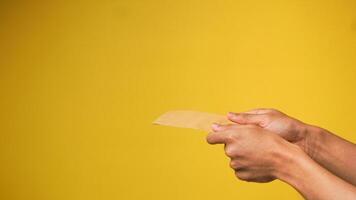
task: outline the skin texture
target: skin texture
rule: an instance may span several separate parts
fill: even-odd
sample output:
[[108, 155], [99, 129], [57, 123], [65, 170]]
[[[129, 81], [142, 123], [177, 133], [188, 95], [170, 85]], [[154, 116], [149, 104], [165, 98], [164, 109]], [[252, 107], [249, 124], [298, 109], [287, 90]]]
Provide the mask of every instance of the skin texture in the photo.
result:
[[219, 126], [215, 125], [214, 129], [216, 132], [210, 134], [207, 138], [208, 143], [213, 144], [225, 144], [225, 154], [231, 158], [230, 166], [234, 169], [238, 178], [245, 181], [262, 182], [268, 182], [273, 180], [276, 178], [274, 174], [278, 160], [281, 156], [280, 153], [283, 153], [279, 150], [285, 148], [283, 147], [290, 144], [277, 135], [256, 126], [250, 125], [241, 126], [237, 125]]
[[241, 113], [229, 113], [228, 117], [230, 120], [239, 124], [253, 124], [279, 135], [288, 141], [297, 145], [314, 160], [322, 166], [341, 178], [356, 186], [356, 145], [337, 136], [324, 129], [304, 123], [274, 109], [255, 109], [253, 110]]
[[207, 136], [208, 143], [213, 144], [225, 144], [225, 154], [231, 159], [230, 163], [230, 167], [234, 169], [236, 177], [244, 181], [258, 182], [262, 183], [271, 181], [275, 179], [279, 179], [289, 184], [302, 194], [302, 196], [307, 199], [327, 200], [332, 199], [356, 199], [356, 190], [354, 185], [352, 185], [354, 178], [354, 173], [356, 166], [355, 159], [355, 145], [340, 138], [322, 129], [308, 125], [273, 109], [258, 109], [242, 113], [229, 113], [228, 118], [232, 121], [238, 123], [233, 125], [222, 125], [214, 124], [212, 133]]
[[291, 117], [290, 117], [283, 113], [274, 109], [256, 109], [245, 112], [239, 113], [231, 113], [233, 112], [228, 113], [228, 119], [234, 122], [239, 124], [243, 124], [248, 125], [246, 124], [256, 125], [279, 135], [286, 140], [299, 146], [309, 155], [313, 154], [312, 153], [310, 149], [308, 149], [306, 134], [307, 129], [307, 125], [300, 121]]

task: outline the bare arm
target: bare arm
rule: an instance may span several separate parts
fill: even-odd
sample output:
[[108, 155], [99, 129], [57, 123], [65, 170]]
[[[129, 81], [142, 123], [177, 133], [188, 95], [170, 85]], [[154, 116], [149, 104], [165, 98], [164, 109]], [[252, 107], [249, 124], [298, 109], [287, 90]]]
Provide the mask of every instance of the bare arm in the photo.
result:
[[207, 140], [210, 144], [225, 144], [225, 152], [227, 156], [231, 158], [230, 166], [235, 170], [235, 173], [238, 178], [245, 181], [262, 182], [268, 182], [277, 178], [287, 183], [296, 189], [305, 198], [309, 200], [336, 200], [340, 199], [347, 200], [352, 200], [356, 199], [356, 189], [354, 186], [329, 172], [314, 161], [298, 146], [288, 142], [277, 135], [256, 126], [246, 125], [231, 125], [219, 126], [215, 125], [213, 128], [214, 132], [208, 135]]
[[227, 125], [223, 126], [217, 126], [213, 127], [214, 132], [208, 135], [207, 140], [210, 144], [225, 144], [225, 152], [227, 156], [231, 158], [230, 166], [235, 170], [235, 173], [238, 178], [245, 181], [262, 182], [268, 182], [277, 178], [289, 184], [301, 193], [303, 197], [309, 200], [335, 200], [340, 199], [347, 200], [356, 199], [356, 188], [351, 184], [334, 175], [311, 159], [301, 148], [294, 144], [288, 142], [274, 133], [265, 130], [259, 127], [250, 125]]
[[356, 186], [356, 145], [337, 136], [324, 129], [318, 127], [312, 126], [307, 126], [307, 130], [305, 133], [305, 142], [307, 146], [309, 154], [314, 160], [334, 174]]
[[303, 152], [297, 150], [289, 156], [289, 158], [278, 167], [278, 171], [276, 176], [281, 180], [287, 183], [296, 189], [305, 199], [312, 200], [335, 200], [340, 199], [347, 200], [356, 199], [356, 188], [352, 185], [336, 176], [331, 173], [319, 165], [311, 159]]

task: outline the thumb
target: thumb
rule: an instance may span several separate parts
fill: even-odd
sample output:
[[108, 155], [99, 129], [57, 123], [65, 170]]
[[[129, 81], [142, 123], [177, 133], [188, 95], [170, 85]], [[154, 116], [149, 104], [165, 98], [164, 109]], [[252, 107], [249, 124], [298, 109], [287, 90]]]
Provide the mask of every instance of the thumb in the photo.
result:
[[262, 114], [258, 114], [242, 113], [237, 113], [229, 112], [227, 116], [230, 121], [240, 124], [252, 124], [257, 125], [261, 127], [265, 127], [267, 123], [267, 119], [266, 115]]

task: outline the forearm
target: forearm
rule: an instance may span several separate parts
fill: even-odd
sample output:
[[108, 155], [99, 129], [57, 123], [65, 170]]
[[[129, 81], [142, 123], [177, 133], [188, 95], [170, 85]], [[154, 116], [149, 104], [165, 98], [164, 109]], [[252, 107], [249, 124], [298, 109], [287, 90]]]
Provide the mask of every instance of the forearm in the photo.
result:
[[311, 158], [327, 169], [334, 174], [356, 186], [356, 145], [341, 138], [335, 135], [324, 129], [317, 127], [308, 125], [305, 138], [305, 143], [306, 151]]
[[328, 171], [323, 168], [311, 159], [303, 152], [296, 148], [292, 147], [292, 149], [287, 156], [287, 160], [284, 160], [284, 162], [280, 162], [280, 166], [276, 173], [276, 177], [281, 180], [289, 184], [297, 190], [305, 199], [312, 200], [335, 200], [340, 199], [347, 200], [356, 199], [356, 190], [354, 186], [335, 176]]

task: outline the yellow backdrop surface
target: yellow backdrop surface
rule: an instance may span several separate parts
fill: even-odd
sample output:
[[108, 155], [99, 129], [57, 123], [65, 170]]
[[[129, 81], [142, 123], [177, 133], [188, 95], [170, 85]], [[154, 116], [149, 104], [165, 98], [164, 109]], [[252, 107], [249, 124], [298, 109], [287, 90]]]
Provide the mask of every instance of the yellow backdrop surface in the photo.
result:
[[276, 107], [304, 121], [324, 127], [351, 141], [356, 141], [356, 2], [352, 0], [315, 1], [305, 0], [278, 1], [190, 0], [170, 1], [166, 0], [103, 0], [99, 1], [0, 1], [0, 200], [65, 200], [115, 199], [126, 200], [149, 199], [156, 200], [209, 199], [301, 199], [300, 195], [287, 185], [279, 181], [266, 184], [245, 183], [236, 179], [221, 146], [209, 146], [205, 140], [206, 133], [197, 131], [150, 125], [152, 121], [163, 112], [174, 109], [186, 109], [219, 113], [223, 114], [229, 111], [241, 111], [256, 107]]

